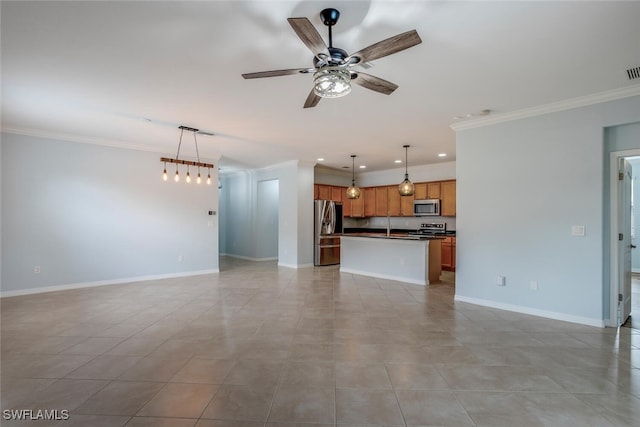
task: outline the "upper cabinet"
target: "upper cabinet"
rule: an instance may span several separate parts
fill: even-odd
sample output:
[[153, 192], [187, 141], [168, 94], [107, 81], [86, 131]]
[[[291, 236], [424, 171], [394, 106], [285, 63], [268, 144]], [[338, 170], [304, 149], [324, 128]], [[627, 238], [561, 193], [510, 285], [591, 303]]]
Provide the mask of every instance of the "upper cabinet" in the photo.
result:
[[318, 185], [317, 200], [331, 200], [332, 191], [332, 187], [329, 185], [324, 185], [320, 184], [321, 185]]
[[387, 186], [388, 202], [388, 216], [401, 216], [401, 197], [399, 193], [397, 185]]
[[413, 200], [434, 199], [441, 199], [441, 216], [456, 216], [456, 180], [450, 180], [446, 181], [426, 182], [414, 183], [415, 191], [413, 196], [400, 196], [397, 185], [393, 185], [361, 188], [361, 198], [351, 200], [346, 197], [346, 187], [318, 184], [314, 184], [314, 199], [331, 200], [343, 203], [343, 217], [384, 217], [388, 215], [396, 217], [403, 216], [413, 217]]
[[337, 202], [342, 202], [346, 197], [346, 187], [326, 185], [322, 184], [314, 184], [314, 200], [331, 200]]
[[[414, 212], [413, 203], [415, 199], [415, 195], [411, 195], [413, 196], [400, 196], [401, 202], [401, 216], [409, 216], [413, 217], [414, 216]], [[397, 190], [395, 191], [399, 194]]]
[[332, 186], [331, 189], [331, 196], [330, 200], [337, 202], [342, 202], [344, 197], [346, 200], [346, 190], [344, 187]]
[[427, 193], [428, 195], [427, 187], [428, 189], [428, 184], [426, 183], [415, 183], [414, 186], [414, 199], [417, 200], [421, 200], [426, 199], [428, 198]]
[[371, 217], [376, 216], [376, 193], [374, 187], [368, 187], [361, 189], [361, 196], [359, 197], [364, 197], [363, 204], [364, 202], [364, 217]]
[[[357, 199], [350, 199], [351, 205], [351, 217], [365, 217], [364, 208], [364, 201], [366, 196], [364, 191], [362, 191], [360, 197]], [[343, 212], [343, 216], [347, 216]]]
[[426, 183], [427, 187], [427, 199], [441, 199], [441, 182], [428, 182], [430, 183]]
[[445, 181], [441, 183], [441, 216], [456, 216], [456, 180], [450, 181]]
[[383, 216], [387, 216], [389, 212], [388, 187], [383, 186], [381, 187], [374, 187], [375, 197], [375, 216], [381, 217]]

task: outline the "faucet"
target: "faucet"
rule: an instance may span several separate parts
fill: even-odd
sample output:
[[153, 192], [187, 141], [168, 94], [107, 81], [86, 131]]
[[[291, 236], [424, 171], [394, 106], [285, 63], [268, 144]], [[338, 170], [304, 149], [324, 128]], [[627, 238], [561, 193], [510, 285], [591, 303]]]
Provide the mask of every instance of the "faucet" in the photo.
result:
[[388, 210], [387, 219], [387, 237], [390, 237], [391, 226], [390, 219], [390, 213]]

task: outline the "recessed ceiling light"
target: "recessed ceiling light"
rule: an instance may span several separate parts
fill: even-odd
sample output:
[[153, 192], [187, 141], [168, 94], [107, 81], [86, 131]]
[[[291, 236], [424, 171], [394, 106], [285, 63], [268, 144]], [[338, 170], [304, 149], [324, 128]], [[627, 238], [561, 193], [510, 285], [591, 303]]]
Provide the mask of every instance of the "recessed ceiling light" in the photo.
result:
[[323, 161], [326, 159], [322, 158], [317, 158], [317, 161]]
[[439, 152], [438, 157], [445, 157], [448, 155], [445, 153], [440, 153]]
[[359, 168], [361, 169], [365, 169], [366, 167], [366, 165], [360, 165]]
[[394, 160], [394, 163], [398, 164], [403, 162], [401, 161], [403, 160]]

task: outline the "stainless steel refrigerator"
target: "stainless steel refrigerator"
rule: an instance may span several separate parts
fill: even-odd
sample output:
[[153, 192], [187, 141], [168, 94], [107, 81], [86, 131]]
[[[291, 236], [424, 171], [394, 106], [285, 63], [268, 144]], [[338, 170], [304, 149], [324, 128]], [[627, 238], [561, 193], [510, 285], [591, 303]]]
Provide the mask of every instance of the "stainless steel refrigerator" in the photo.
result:
[[314, 219], [314, 265], [318, 266], [340, 264], [340, 236], [343, 230], [343, 222], [342, 205], [333, 201], [327, 200], [315, 200]]

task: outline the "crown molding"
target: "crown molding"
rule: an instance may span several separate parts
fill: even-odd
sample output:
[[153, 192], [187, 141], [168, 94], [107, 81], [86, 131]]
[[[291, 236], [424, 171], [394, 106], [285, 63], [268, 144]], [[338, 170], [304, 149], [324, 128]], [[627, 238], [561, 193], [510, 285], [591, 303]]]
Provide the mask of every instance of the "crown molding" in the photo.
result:
[[538, 106], [504, 113], [491, 114], [483, 117], [457, 122], [450, 125], [450, 128], [456, 132], [506, 122], [533, 117], [540, 115], [573, 109], [592, 105], [604, 102], [640, 95], [640, 84], [602, 92]]
[[[96, 145], [129, 150], [166, 154], [166, 152], [162, 151], [158, 147], [146, 144], [133, 144], [125, 141], [97, 138], [80, 136], [71, 134], [59, 133], [37, 129], [8, 128], [2, 127], [0, 131], [4, 133], [48, 139], [60, 141]], [[202, 158], [212, 159], [218, 162], [221, 156], [207, 156]]]
[[117, 140], [106, 139], [87, 137], [70, 134], [59, 133], [37, 129], [7, 128], [2, 127], [1, 131], [4, 133], [9, 133], [18, 135], [35, 137], [47, 139], [52, 139], [60, 141], [97, 145], [141, 151], [152, 152], [157, 153], [161, 151], [156, 147], [150, 145], [136, 144], [132, 144], [128, 142]]

